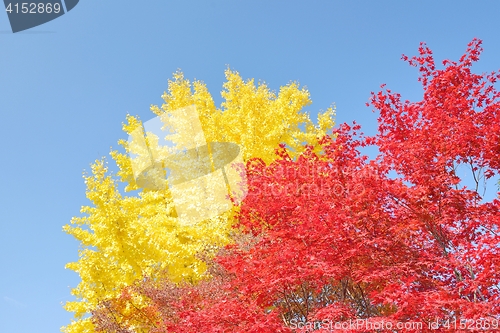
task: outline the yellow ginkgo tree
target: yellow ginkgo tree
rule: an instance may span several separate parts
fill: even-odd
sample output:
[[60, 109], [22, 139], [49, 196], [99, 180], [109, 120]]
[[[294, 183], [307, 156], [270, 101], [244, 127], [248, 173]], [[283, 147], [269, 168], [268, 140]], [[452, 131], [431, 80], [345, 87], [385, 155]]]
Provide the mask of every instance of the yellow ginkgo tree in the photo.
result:
[[[126, 287], [145, 277], [156, 279], [167, 279], [174, 282], [186, 281], [194, 283], [204, 277], [207, 264], [197, 255], [202, 252], [209, 255], [215, 253], [216, 249], [231, 242], [234, 208], [194, 224], [180, 223], [170, 188], [143, 188], [134, 173], [130, 142], [124, 139], [119, 141], [124, 151], [112, 151], [111, 156], [118, 166], [117, 175], [110, 173], [106, 160], [98, 160], [92, 165], [90, 174], [84, 176], [87, 189], [87, 197], [91, 203], [81, 209], [83, 216], [73, 218], [70, 225], [64, 226], [63, 230], [81, 242], [78, 262], [67, 263], [67, 268], [78, 273], [82, 281], [71, 291], [77, 300], [66, 303], [65, 308], [75, 314], [75, 320], [61, 330], [66, 333], [95, 332], [90, 314], [100, 304], [119, 295]], [[163, 94], [164, 105], [150, 107], [155, 116], [172, 115], [189, 106], [196, 107], [206, 143], [226, 142], [237, 144], [240, 148], [243, 161], [257, 157], [268, 163], [276, 158], [275, 150], [281, 142], [286, 144], [292, 153], [299, 154], [304, 148], [304, 143], [316, 146], [317, 140], [333, 127], [334, 110], [330, 108], [318, 115], [318, 124], [314, 125], [303, 109], [311, 103], [309, 92], [294, 82], [282, 87], [277, 94], [262, 83], [255, 84], [254, 80], [244, 81], [238, 73], [227, 69], [222, 94], [224, 102], [217, 108], [204, 83], [197, 81], [191, 83], [178, 71], [168, 85], [168, 91]], [[137, 117], [128, 116], [123, 128], [129, 136], [143, 125]], [[132, 303], [139, 309], [145, 301], [139, 298]], [[125, 184], [125, 192], [134, 193], [127, 195], [119, 190], [120, 183]]]

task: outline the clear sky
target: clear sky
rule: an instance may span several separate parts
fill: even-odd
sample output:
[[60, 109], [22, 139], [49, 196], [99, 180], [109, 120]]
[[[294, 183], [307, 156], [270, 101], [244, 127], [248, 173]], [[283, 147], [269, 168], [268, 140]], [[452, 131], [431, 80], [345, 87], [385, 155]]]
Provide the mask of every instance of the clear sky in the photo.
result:
[[337, 108], [337, 122], [357, 120], [370, 133], [375, 133], [376, 115], [364, 105], [372, 91], [377, 91], [382, 83], [402, 94], [404, 99], [417, 100], [422, 96], [417, 70], [400, 60], [402, 54], [415, 55], [420, 41], [427, 42], [439, 62], [446, 58], [457, 60], [473, 37], [482, 38], [485, 51], [474, 71], [481, 72], [500, 69], [500, 1], [304, 1], [171, 0], [125, 1], [82, 0], [71, 12], [51, 22], [17, 34], [11, 33], [6, 13], [0, 13], [0, 108], [2, 125], [0, 132], [0, 203], [0, 333], [34, 332], [41, 333], [58, 332], [60, 327], [69, 323], [71, 315], [62, 309], [61, 302], [71, 299], [69, 290], [80, 281], [76, 274], [63, 268], [67, 262], [77, 260], [79, 244], [61, 230], [86, 202], [82, 173], [96, 159], [108, 155], [111, 146], [116, 147], [118, 139], [125, 137], [120, 127], [127, 113], [138, 115], [144, 120], [152, 119], [149, 105], [162, 103], [160, 96], [167, 87], [167, 81], [179, 67], [187, 78], [204, 80], [218, 104], [226, 67], [239, 71], [243, 77], [265, 81], [273, 90], [295, 80], [309, 89], [314, 103], [306, 109], [314, 113], [335, 103]]

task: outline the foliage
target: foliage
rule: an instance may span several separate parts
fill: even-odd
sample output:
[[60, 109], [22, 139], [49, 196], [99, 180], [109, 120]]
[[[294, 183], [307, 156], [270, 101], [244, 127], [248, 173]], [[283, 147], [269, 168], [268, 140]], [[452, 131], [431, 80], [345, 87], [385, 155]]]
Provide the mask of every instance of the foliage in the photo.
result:
[[[283, 145], [277, 151], [277, 159], [270, 163], [258, 158], [247, 161], [249, 192], [237, 214], [237, 227], [244, 231], [236, 243], [226, 246], [209, 266], [212, 279], [196, 284], [175, 285], [147, 279], [131, 287], [135, 296], [146, 298], [154, 320], [135, 320], [134, 326], [127, 322], [119, 322], [109, 315], [125, 300], [120, 296], [93, 312], [97, 327], [108, 332], [131, 332], [138, 328], [152, 332], [328, 332], [334, 329], [334, 323], [361, 323], [345, 332], [375, 332], [393, 325], [389, 331], [417, 332], [493, 330], [500, 319], [500, 200], [483, 197], [479, 187], [481, 179], [489, 180], [500, 172], [500, 94], [494, 87], [498, 74], [475, 75], [469, 69], [481, 53], [480, 40], [473, 40], [459, 62], [444, 61], [444, 69], [436, 70], [430, 49], [422, 43], [417, 57], [403, 59], [419, 69], [425, 97], [419, 102], [401, 101], [401, 96], [386, 89], [372, 95], [370, 103], [380, 113], [378, 135], [366, 138], [360, 131], [360, 125], [341, 125], [332, 136], [325, 136], [318, 147], [309, 146], [297, 157]], [[373, 161], [361, 153], [362, 148], [374, 144], [381, 152]], [[473, 180], [472, 185], [459, 170], [467, 166]]]
[[[142, 190], [135, 182], [128, 153], [128, 141], [120, 140], [125, 152], [112, 151], [111, 155], [119, 167], [118, 179], [110, 174], [106, 161], [96, 161], [92, 166], [92, 174], [85, 176], [88, 198], [92, 205], [82, 207], [83, 217], [76, 217], [63, 229], [81, 242], [80, 259], [65, 266], [81, 275], [81, 283], [71, 292], [78, 300], [66, 303], [65, 308], [74, 313], [77, 320], [63, 328], [63, 332], [93, 332], [95, 328], [89, 315], [97, 307], [124, 293], [127, 287], [144, 277], [155, 280], [164, 280], [178, 283], [182, 281], [195, 282], [204, 276], [207, 264], [196, 256], [202, 252], [209, 257], [215, 253], [216, 249], [230, 242], [233, 232], [231, 228], [234, 213], [230, 211], [193, 226], [179, 225], [169, 190]], [[315, 142], [316, 138], [323, 136], [332, 125], [333, 110], [329, 109], [320, 116], [318, 125], [314, 126], [302, 109], [311, 103], [308, 92], [293, 82], [281, 88], [277, 95], [264, 84], [255, 85], [253, 80], [244, 81], [237, 72], [226, 70], [222, 108], [216, 108], [211, 96], [202, 82], [197, 81], [192, 84], [179, 73], [174, 74], [174, 80], [169, 82], [168, 91], [162, 96], [165, 102], [161, 107], [152, 105], [151, 109], [155, 114], [174, 113], [180, 108], [194, 104], [198, 111], [205, 136], [208, 142], [232, 142], [242, 146], [245, 160], [258, 156], [269, 162], [275, 159], [274, 148], [280, 143], [285, 143], [298, 154], [303, 149], [302, 142]], [[132, 310], [147, 311], [146, 297], [136, 296], [115, 315], [127, 319]], [[142, 123], [137, 117], [128, 116], [123, 128], [128, 135]], [[126, 196], [119, 191], [119, 184], [126, 184], [126, 191], [138, 190], [138, 195]]]

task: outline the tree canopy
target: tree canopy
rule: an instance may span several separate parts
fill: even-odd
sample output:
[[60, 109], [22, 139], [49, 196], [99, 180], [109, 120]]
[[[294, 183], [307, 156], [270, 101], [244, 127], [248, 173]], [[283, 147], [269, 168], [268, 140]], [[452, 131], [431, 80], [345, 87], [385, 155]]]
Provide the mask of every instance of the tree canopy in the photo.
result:
[[[485, 331], [498, 329], [500, 317], [500, 200], [484, 196], [480, 186], [500, 173], [500, 92], [494, 89], [499, 73], [475, 74], [470, 70], [482, 51], [480, 40], [474, 39], [458, 62], [444, 60], [442, 69], [437, 69], [430, 49], [422, 42], [417, 56], [402, 59], [418, 69], [424, 94], [421, 101], [411, 102], [382, 85], [381, 90], [372, 94], [368, 104], [379, 114], [377, 135], [365, 136], [359, 124], [341, 124], [331, 132], [331, 109], [321, 116], [317, 128], [307, 120], [306, 132], [300, 132], [299, 127], [274, 125], [289, 133], [275, 136], [263, 147], [243, 137], [253, 133], [253, 127], [245, 124], [239, 135], [231, 136], [231, 140], [245, 140], [245, 165], [248, 193], [241, 203], [222, 217], [191, 230], [179, 230], [174, 217], [165, 212], [166, 192], [146, 191], [136, 198], [138, 210], [143, 209], [156, 224], [155, 231], [170, 236], [159, 240], [157, 245], [151, 247], [147, 229], [140, 229], [132, 223], [125, 239], [122, 231], [110, 239], [120, 239], [121, 254], [105, 247], [95, 256], [99, 258], [114, 253], [104, 267], [113, 270], [117, 261], [127, 278], [108, 276], [110, 292], [102, 292], [90, 302], [85, 294], [79, 293], [92, 316], [84, 322], [99, 332], [329, 332], [338, 329], [348, 332], [394, 332]], [[126, 199], [109, 196], [117, 192], [102, 189], [94, 200], [96, 207], [88, 211], [96, 226], [115, 228], [117, 220], [126, 221], [120, 207], [104, 216], [108, 203]], [[99, 177], [105, 168], [99, 161], [87, 183], [111, 187], [111, 178]], [[126, 155], [115, 155], [121, 166], [121, 177], [133, 187]], [[85, 253], [75, 270], [95, 276]], [[186, 98], [182, 104], [162, 107], [164, 112], [195, 102], [205, 111], [198, 99]], [[182, 87], [184, 79], [178, 75], [168, 96]], [[83, 286], [97, 295], [95, 280], [84, 280]], [[225, 93], [226, 101], [240, 100], [239, 105], [248, 105], [245, 99]], [[378, 148], [377, 156], [368, 156], [362, 152], [369, 146]], [[145, 253], [153, 249], [161, 253], [148, 262]], [[164, 97], [167, 102], [197, 95], [179, 94], [179, 98]], [[70, 231], [83, 241], [82, 232], [77, 228]], [[126, 215], [132, 222], [146, 214]], [[100, 246], [98, 235], [87, 246]], [[183, 244], [178, 236], [181, 231], [189, 238]], [[227, 91], [246, 91], [226, 84]], [[225, 141], [214, 133], [210, 140]], [[293, 116], [293, 125], [305, 119]], [[201, 116], [203, 125], [213, 118]], [[172, 271], [168, 268], [178, 262], [180, 267]], [[147, 206], [148, 198], [159, 206]], [[285, 100], [283, 106], [299, 105]], [[259, 92], [246, 82], [251, 92]], [[227, 121], [232, 129], [238, 124]], [[228, 71], [228, 82], [234, 79]], [[178, 246], [182, 251], [170, 252]]]
[[[202, 252], [209, 257], [214, 255], [214, 251], [231, 241], [233, 233], [234, 209], [194, 225], [186, 225], [179, 223], [169, 188], [152, 190], [141, 188], [136, 182], [131, 163], [129, 142], [123, 138], [119, 142], [124, 151], [112, 150], [111, 156], [118, 166], [117, 175], [111, 174], [106, 160], [98, 160], [91, 166], [91, 174], [83, 176], [87, 187], [87, 196], [91, 204], [82, 208], [83, 216], [74, 218], [69, 225], [64, 226], [64, 230], [80, 241], [79, 260], [65, 266], [81, 275], [81, 283], [71, 291], [77, 300], [66, 304], [64, 308], [74, 313], [77, 320], [62, 330], [66, 332], [94, 332], [94, 326], [89, 315], [101, 303], [120, 295], [123, 289], [146, 276], [155, 279], [163, 278], [173, 282], [187, 281], [194, 283], [203, 277], [206, 270], [206, 262], [197, 256]], [[309, 92], [294, 82], [280, 88], [277, 94], [273, 92], [263, 83], [255, 85], [254, 80], [244, 81], [238, 73], [227, 69], [222, 94], [224, 101], [220, 108], [216, 107], [204, 83], [197, 81], [191, 84], [180, 72], [175, 73], [162, 97], [165, 103], [160, 106], [152, 105], [151, 110], [155, 115], [174, 114], [186, 106], [195, 105], [207, 142], [233, 142], [242, 148], [243, 160], [247, 161], [258, 156], [268, 162], [276, 159], [274, 148], [283, 141], [298, 154], [304, 149], [303, 142], [317, 142], [316, 138], [323, 136], [333, 125], [333, 108], [320, 114], [318, 124], [314, 125], [309, 116], [303, 109], [311, 103]], [[126, 134], [130, 134], [142, 124], [139, 118], [129, 115], [123, 127]], [[146, 299], [139, 297], [133, 305], [140, 308], [146, 304]], [[137, 194], [127, 195], [119, 190], [121, 184], [125, 185], [126, 192], [135, 190]]]

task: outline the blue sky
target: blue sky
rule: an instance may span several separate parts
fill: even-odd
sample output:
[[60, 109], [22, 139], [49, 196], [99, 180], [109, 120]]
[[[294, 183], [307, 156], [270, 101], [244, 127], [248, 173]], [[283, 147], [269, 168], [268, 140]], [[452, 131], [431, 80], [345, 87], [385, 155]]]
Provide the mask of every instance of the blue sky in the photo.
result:
[[11, 34], [6, 13], [0, 13], [0, 111], [2, 116], [0, 175], [2, 189], [0, 196], [0, 332], [56, 332], [70, 321], [71, 315], [62, 309], [61, 302], [71, 299], [69, 290], [80, 282], [77, 274], [64, 269], [65, 263], [77, 260], [78, 243], [62, 232], [62, 228], [86, 202], [82, 173], [94, 160], [107, 155], [118, 139], [125, 137], [120, 127], [127, 113], [138, 115], [144, 120], [152, 119], [149, 105], [162, 103], [160, 96], [167, 87], [167, 81], [179, 67], [187, 78], [204, 80], [218, 104], [227, 65], [245, 77], [265, 81], [273, 90], [295, 79], [310, 90], [313, 104], [306, 109], [314, 113], [335, 103], [337, 107], [337, 122], [358, 120], [368, 133], [375, 133], [376, 115], [364, 105], [372, 91], [377, 91], [381, 83], [402, 94], [404, 99], [417, 100], [422, 96], [416, 70], [400, 60], [402, 54], [415, 55], [420, 41], [425, 41], [433, 49], [436, 60], [458, 59], [474, 36], [483, 39], [484, 52], [474, 71], [483, 72], [500, 69], [500, 2], [494, 1], [261, 1], [212, 0], [196, 1], [110, 1], [82, 0], [71, 12], [51, 22], [24, 32]]

